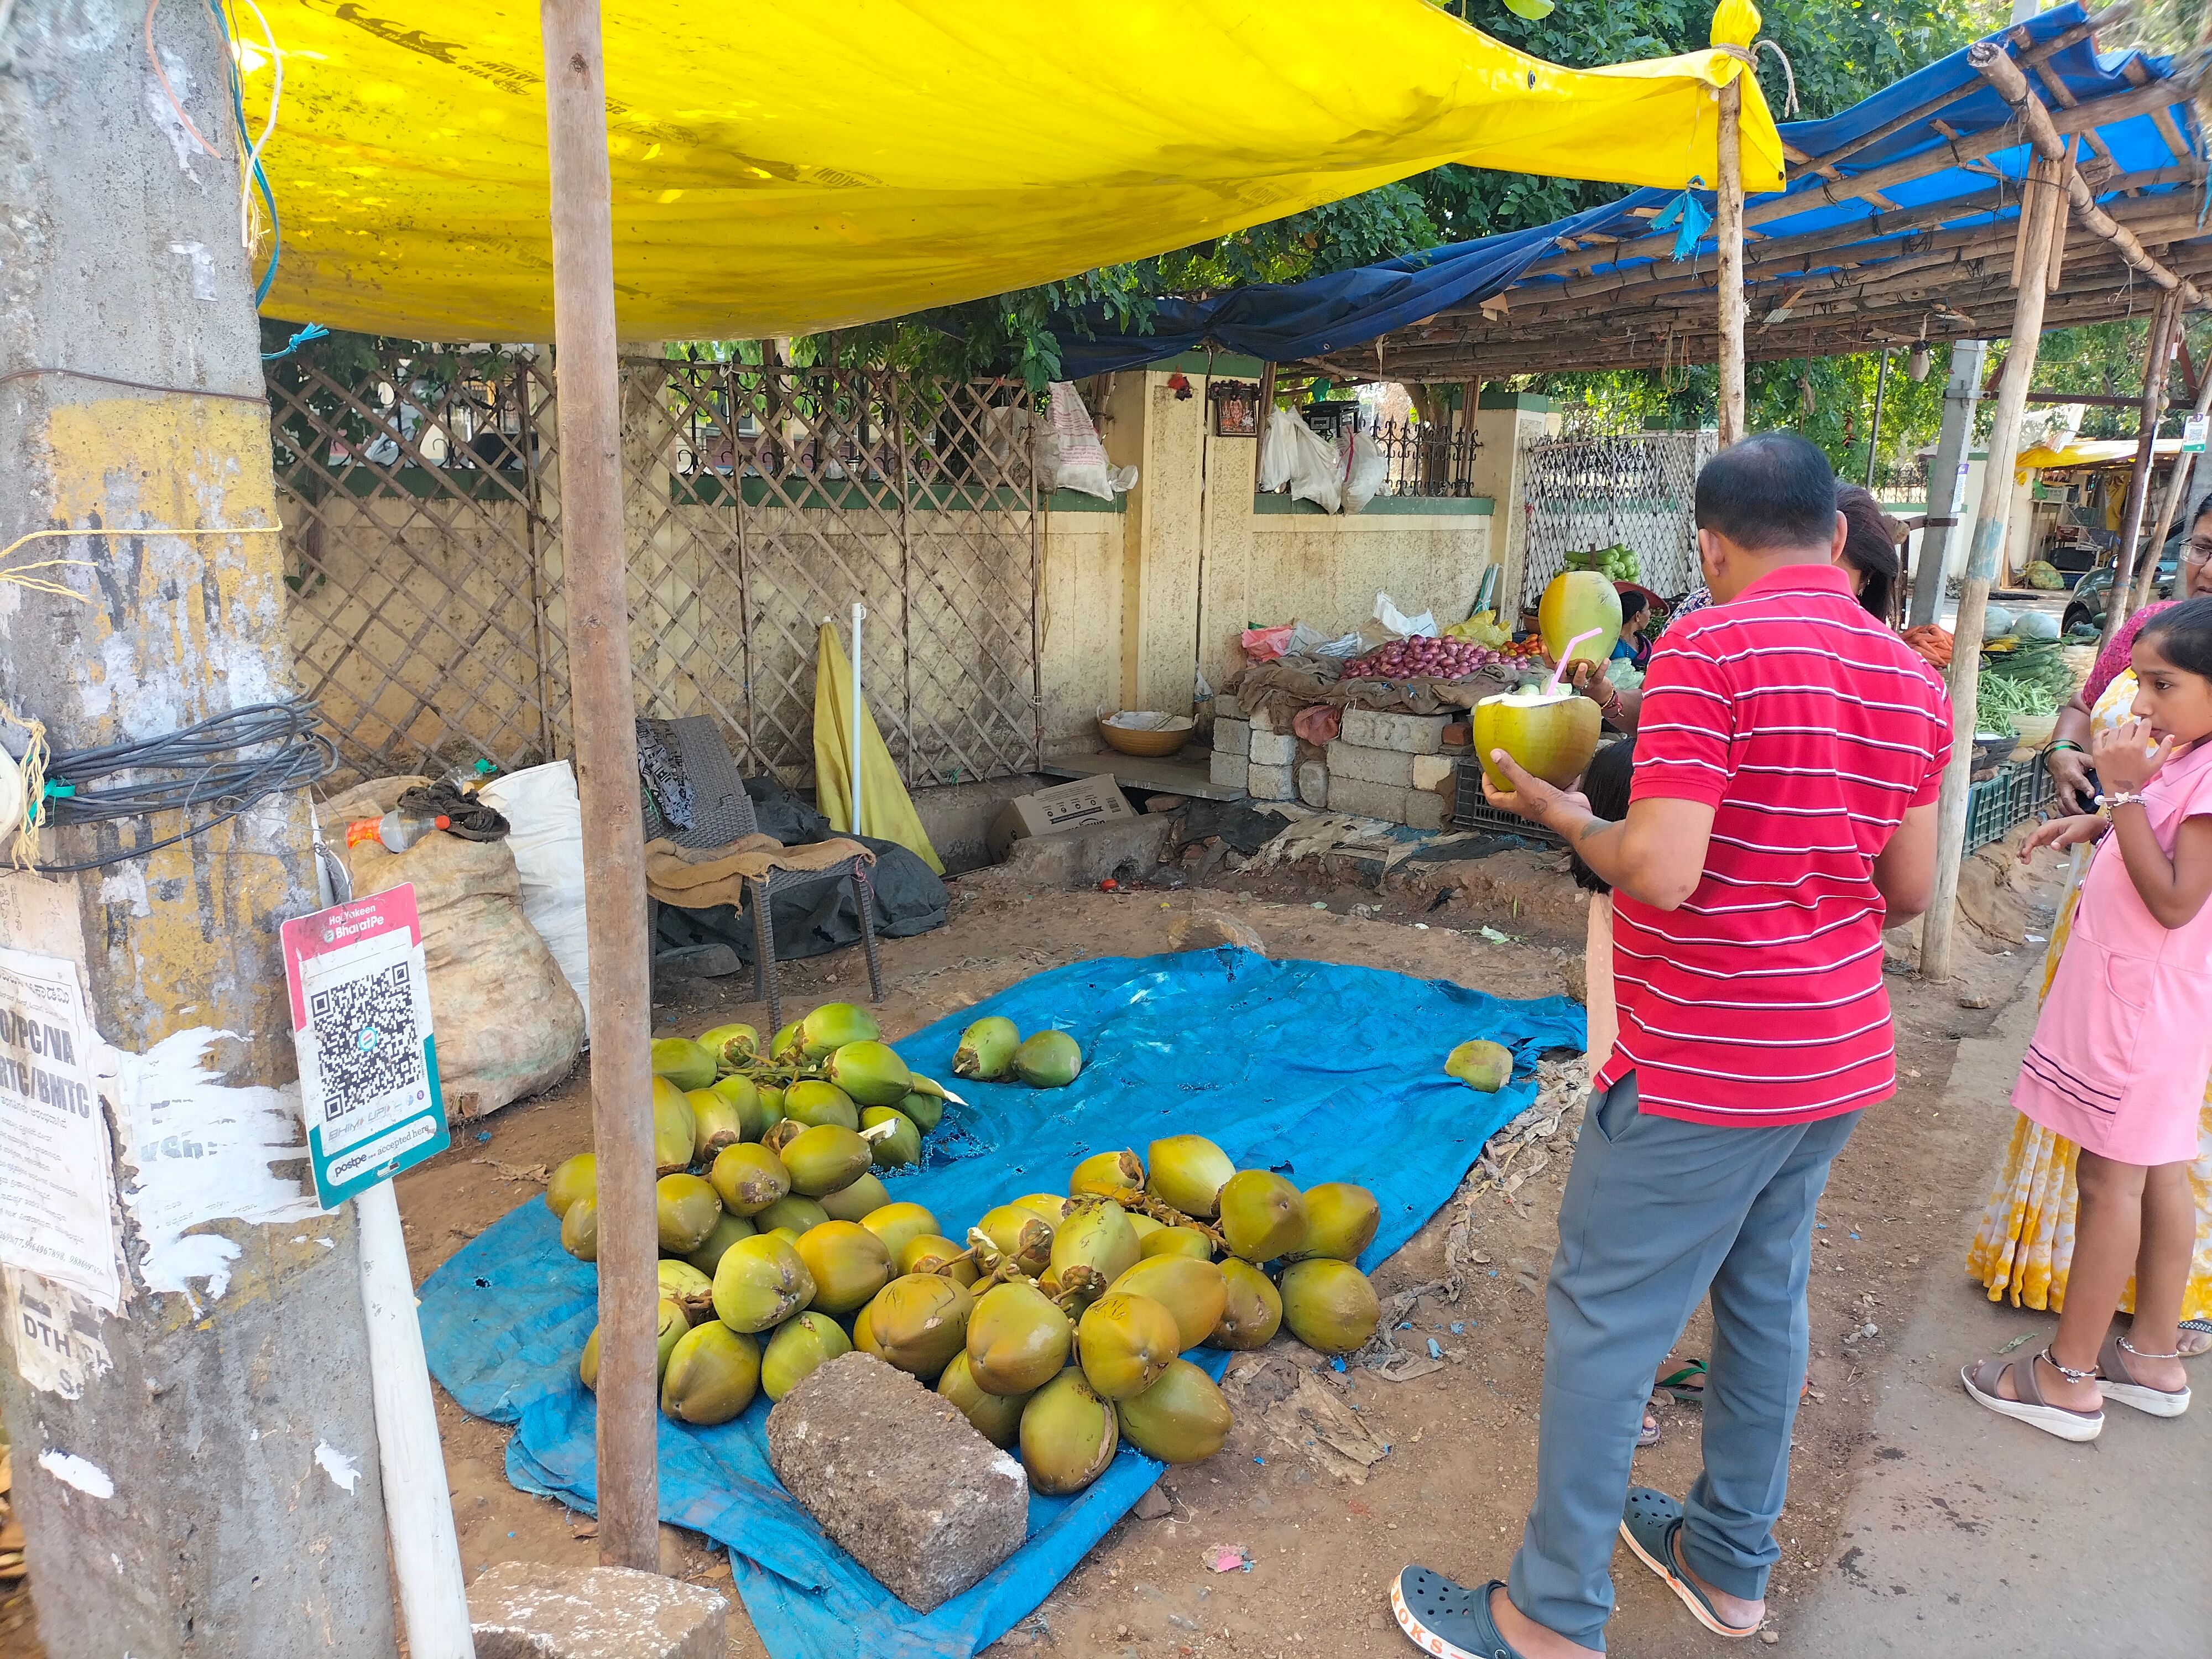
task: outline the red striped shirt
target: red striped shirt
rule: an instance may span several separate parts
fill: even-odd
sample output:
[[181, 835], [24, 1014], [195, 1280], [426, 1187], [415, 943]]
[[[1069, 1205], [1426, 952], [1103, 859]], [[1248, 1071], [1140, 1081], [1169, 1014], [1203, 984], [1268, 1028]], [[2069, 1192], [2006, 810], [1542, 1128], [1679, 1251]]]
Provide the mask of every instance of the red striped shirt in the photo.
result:
[[1757, 1126], [1808, 1121], [1875, 1103], [1894, 1092], [1894, 1050], [1880, 932], [1886, 905], [1871, 881], [1872, 863], [1910, 807], [1935, 801], [1950, 746], [1951, 717], [1944, 684], [1917, 655], [1856, 605], [1845, 572], [1822, 565], [1789, 567], [1757, 580], [1732, 602], [1702, 610], [1667, 631], [1654, 650], [1639, 714], [1632, 799], [1677, 799], [1711, 804], [1716, 812], [1701, 883], [1682, 907], [1666, 912], [1616, 893], [1613, 966], [1620, 1033], [1597, 1082], [1607, 1087], [1633, 1069], [1643, 1110], [1693, 1121]]

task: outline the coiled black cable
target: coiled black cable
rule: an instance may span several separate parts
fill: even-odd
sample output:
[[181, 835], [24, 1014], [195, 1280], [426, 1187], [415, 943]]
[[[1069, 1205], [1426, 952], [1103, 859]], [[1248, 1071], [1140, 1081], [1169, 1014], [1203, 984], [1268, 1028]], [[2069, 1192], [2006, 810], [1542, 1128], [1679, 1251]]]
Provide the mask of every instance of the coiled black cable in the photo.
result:
[[162, 839], [76, 863], [39, 863], [44, 872], [77, 872], [128, 861], [201, 834], [240, 815], [270, 795], [304, 788], [327, 775], [338, 763], [335, 745], [319, 729], [319, 714], [312, 701], [291, 699], [228, 710], [173, 733], [83, 750], [52, 752], [46, 768], [45, 823], [55, 825], [82, 825], [140, 819], [167, 812], [206, 815]]

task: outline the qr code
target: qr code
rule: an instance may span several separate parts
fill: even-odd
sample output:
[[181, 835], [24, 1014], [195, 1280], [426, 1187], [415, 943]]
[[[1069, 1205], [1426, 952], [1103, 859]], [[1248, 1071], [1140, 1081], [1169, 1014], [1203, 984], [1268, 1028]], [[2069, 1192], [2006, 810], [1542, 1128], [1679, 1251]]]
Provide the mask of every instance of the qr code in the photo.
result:
[[409, 964], [404, 960], [372, 973], [315, 989], [308, 999], [329, 1120], [339, 1118], [354, 1109], [425, 1084], [422, 1035], [417, 1027]]

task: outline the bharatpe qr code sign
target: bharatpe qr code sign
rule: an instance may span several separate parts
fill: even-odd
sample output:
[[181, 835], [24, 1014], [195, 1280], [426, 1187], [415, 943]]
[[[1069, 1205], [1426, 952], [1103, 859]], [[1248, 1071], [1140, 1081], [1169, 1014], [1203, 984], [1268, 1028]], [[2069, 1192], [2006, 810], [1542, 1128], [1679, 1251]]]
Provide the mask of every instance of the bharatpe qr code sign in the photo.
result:
[[325, 1210], [445, 1149], [450, 1141], [439, 1084], [419, 922], [411, 885], [404, 884], [368, 898], [343, 903], [283, 924], [282, 936], [311, 1159], [319, 1200]]

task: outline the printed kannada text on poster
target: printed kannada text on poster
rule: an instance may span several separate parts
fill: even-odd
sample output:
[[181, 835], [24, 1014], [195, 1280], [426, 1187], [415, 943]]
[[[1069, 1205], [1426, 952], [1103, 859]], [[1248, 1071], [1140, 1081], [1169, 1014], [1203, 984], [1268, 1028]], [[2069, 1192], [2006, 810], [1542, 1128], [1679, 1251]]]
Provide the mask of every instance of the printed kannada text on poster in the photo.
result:
[[92, 1072], [97, 1040], [87, 1017], [76, 965], [69, 961], [0, 947], [0, 1261], [82, 1293], [111, 1313], [119, 1306], [121, 1283], [114, 1243], [111, 1155], [104, 1115]]

